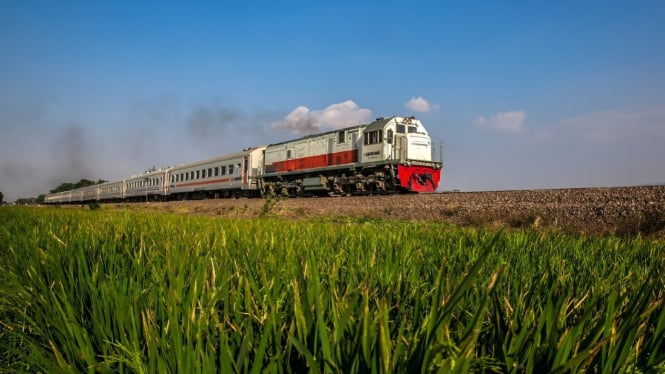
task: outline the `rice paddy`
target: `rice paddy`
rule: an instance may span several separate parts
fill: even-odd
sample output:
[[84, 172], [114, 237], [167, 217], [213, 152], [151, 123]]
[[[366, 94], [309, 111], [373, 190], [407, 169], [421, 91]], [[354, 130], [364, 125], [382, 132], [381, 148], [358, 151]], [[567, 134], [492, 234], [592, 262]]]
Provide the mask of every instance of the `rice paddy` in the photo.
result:
[[191, 373], [230, 372], [270, 373], [297, 372], [345, 373], [480, 372], [492, 373], [589, 372], [615, 373], [656, 372], [665, 370], [665, 261], [663, 241], [646, 238], [597, 237], [528, 230], [496, 231], [433, 223], [358, 219], [327, 219], [287, 221], [272, 218], [236, 219], [122, 211], [8, 207], [0, 209], [0, 366], [11, 372]]

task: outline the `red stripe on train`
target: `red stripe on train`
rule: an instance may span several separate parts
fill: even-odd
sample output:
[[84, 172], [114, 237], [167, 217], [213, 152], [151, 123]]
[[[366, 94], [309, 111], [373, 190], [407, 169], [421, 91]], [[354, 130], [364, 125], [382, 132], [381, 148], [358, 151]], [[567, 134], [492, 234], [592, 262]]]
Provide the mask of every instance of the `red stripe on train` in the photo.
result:
[[275, 168], [275, 172], [284, 172], [309, 169], [318, 168], [329, 166], [340, 165], [355, 163], [358, 161], [357, 150], [351, 150], [339, 152], [319, 155], [300, 158], [276, 162], [274, 162], [271, 166]]

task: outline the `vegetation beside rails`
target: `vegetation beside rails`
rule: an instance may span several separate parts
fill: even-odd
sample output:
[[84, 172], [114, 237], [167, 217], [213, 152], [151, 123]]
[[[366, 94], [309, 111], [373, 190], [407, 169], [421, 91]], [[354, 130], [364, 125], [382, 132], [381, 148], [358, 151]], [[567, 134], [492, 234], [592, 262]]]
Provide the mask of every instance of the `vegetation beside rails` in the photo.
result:
[[306, 222], [271, 219], [232, 220], [209, 217], [97, 210], [9, 207], [0, 210], [0, 367], [19, 372], [106, 372], [110, 373], [197, 372], [380, 372], [503, 372], [507, 373], [576, 372], [631, 373], [665, 371], [665, 291], [663, 241], [640, 238], [574, 236], [530, 230], [494, 231], [419, 222], [348, 220]]

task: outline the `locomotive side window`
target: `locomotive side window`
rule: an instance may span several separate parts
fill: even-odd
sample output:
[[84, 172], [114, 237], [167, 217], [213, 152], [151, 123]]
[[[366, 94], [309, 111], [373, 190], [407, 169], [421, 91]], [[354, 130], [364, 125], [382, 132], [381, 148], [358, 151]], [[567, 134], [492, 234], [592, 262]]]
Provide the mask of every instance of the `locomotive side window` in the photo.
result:
[[221, 166], [221, 175], [226, 175], [226, 166]]
[[390, 128], [387, 132], [387, 142], [388, 144], [392, 144], [393, 136], [393, 130], [391, 129]]
[[234, 166], [235, 165], [231, 164], [229, 166], [228, 164], [229, 175], [232, 175], [234, 171]]
[[287, 150], [287, 154], [286, 158], [288, 159], [292, 159], [290, 158], [292, 157], [291, 150]]
[[341, 143], [345, 143], [345, 131], [338, 131], [338, 144]]
[[214, 170], [214, 175], [215, 177], [219, 176], [219, 167], [215, 167]]
[[364, 145], [368, 145], [380, 143], [383, 141], [383, 131], [381, 130], [376, 130], [378, 131], [373, 131], [365, 133], [364, 136]]
[[208, 171], [208, 177], [212, 177], [212, 168], [209, 168]]

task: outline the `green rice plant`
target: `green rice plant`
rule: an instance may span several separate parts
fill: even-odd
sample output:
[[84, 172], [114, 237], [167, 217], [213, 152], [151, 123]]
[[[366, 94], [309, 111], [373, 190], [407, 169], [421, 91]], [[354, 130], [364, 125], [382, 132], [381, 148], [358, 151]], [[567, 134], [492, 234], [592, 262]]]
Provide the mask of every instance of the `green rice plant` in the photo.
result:
[[131, 373], [174, 372], [341, 372], [345, 373], [426, 372], [651, 372], [662, 369], [665, 361], [664, 260], [662, 242], [638, 238], [572, 236], [528, 230], [502, 232], [418, 222], [352, 220], [318, 221], [282, 221], [275, 219], [234, 220], [164, 214], [45, 208], [2, 208], [0, 216], [0, 366], [16, 372], [110, 372]]

